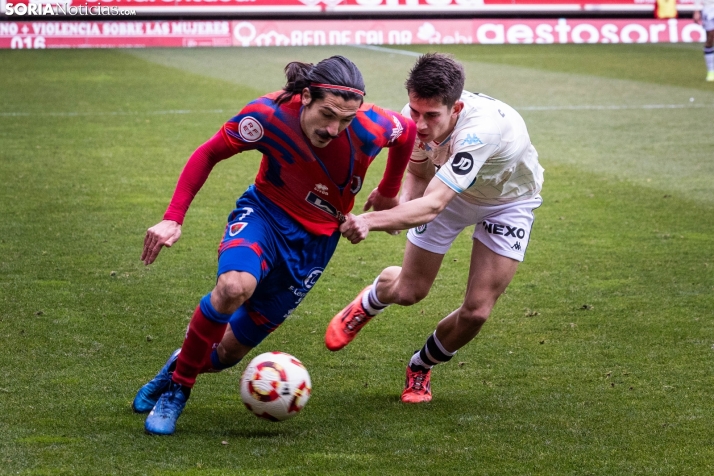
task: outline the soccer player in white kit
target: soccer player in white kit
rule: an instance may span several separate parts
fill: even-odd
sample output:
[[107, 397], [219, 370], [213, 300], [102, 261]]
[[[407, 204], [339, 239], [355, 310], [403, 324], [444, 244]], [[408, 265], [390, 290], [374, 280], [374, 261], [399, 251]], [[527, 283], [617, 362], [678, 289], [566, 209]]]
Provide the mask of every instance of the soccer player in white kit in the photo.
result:
[[540, 206], [543, 171], [523, 120], [512, 107], [488, 96], [464, 91], [464, 68], [449, 56], [435, 53], [420, 56], [405, 82], [410, 101], [402, 113], [410, 115], [417, 126], [417, 137], [398, 206], [391, 210], [349, 216], [339, 231], [354, 244], [363, 240], [371, 230], [393, 231], [410, 228], [402, 266], [388, 267], [329, 323], [325, 338], [326, 346], [335, 352], [347, 345], [370, 319], [391, 304], [412, 305], [426, 297], [436, 277], [445, 254], [459, 233], [468, 226], [475, 225], [469, 274], [463, 303], [440, 322], [421, 350], [415, 353], [406, 369], [407, 379], [401, 398], [406, 404], [431, 401], [430, 375], [432, 366], [450, 360], [458, 349], [470, 342], [479, 332], [499, 297], [511, 281], [526, 252], [534, 219], [533, 211]]
[[697, 23], [703, 26], [706, 32], [706, 39], [704, 49], [704, 56], [707, 68], [707, 72], [706, 81], [710, 82], [714, 82], [714, 0], [695, 0], [695, 10], [693, 16], [693, 20]]

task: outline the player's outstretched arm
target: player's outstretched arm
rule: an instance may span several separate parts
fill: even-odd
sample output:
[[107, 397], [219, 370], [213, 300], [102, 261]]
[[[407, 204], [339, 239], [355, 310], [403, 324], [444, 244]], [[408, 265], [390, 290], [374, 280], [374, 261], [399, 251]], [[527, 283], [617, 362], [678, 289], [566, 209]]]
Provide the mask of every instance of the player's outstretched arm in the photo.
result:
[[179, 240], [181, 233], [181, 225], [175, 221], [169, 220], [164, 220], [148, 229], [145, 237], [141, 260], [147, 265], [153, 263], [161, 250], [163, 246], [170, 247]]
[[[399, 197], [390, 197], [382, 195], [378, 188], [375, 188], [370, 194], [363, 207], [363, 211], [369, 211], [372, 207], [375, 211], [386, 210], [393, 208], [399, 204]], [[390, 230], [386, 233], [393, 235], [397, 235], [401, 232], [398, 230]]]
[[163, 246], [171, 247], [181, 237], [181, 227], [187, 211], [193, 199], [205, 182], [214, 166], [219, 162], [235, 154], [225, 141], [220, 131], [196, 150], [188, 160], [179, 178], [174, 194], [161, 222], [148, 229], [145, 238], [141, 259], [147, 266], [155, 260]]
[[429, 184], [423, 197], [407, 202], [389, 210], [367, 213], [357, 216], [349, 214], [346, 220], [339, 229], [343, 236], [354, 244], [365, 240], [370, 230], [383, 231], [405, 229], [432, 221], [448, 204], [456, 196], [456, 192], [445, 184], [439, 179], [435, 177]]

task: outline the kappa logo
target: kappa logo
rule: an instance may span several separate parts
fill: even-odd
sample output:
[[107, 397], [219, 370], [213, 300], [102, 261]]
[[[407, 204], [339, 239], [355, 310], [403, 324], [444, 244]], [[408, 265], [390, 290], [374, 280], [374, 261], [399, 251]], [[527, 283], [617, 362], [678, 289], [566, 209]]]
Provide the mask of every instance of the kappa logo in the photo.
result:
[[474, 145], [483, 144], [482, 140], [475, 134], [468, 134], [466, 138], [461, 141], [461, 145], [463, 146], [468, 145]]
[[248, 226], [248, 223], [244, 222], [238, 222], [231, 224], [229, 228], [229, 236], [233, 237], [240, 233], [240, 232]]
[[317, 185], [316, 183], [314, 190], [324, 195], [329, 195], [328, 188], [326, 185], [319, 183]]
[[[491, 234], [498, 235], [507, 236], [505, 237], [511, 236], [515, 238], [523, 239], [526, 235], [526, 231], [522, 228], [512, 227], [508, 225], [504, 225], [483, 221], [483, 226], [486, 231]], [[517, 242], [516, 244], [519, 248], [514, 249], [520, 249], [520, 244]]]
[[403, 132], [403, 127], [401, 123], [396, 117], [397, 116], [392, 116], [393, 121], [395, 125], [395, 127], [392, 131], [390, 138], [390, 142], [394, 142], [396, 139], [400, 137]]
[[522, 248], [520, 242], [517, 241], [512, 247], [511, 245], [511, 249], [513, 249], [517, 251], [520, 251]]
[[469, 153], [465, 152], [459, 152], [454, 158], [451, 165], [454, 173], [458, 175], [466, 175], [472, 170], [474, 161], [472, 157]]
[[262, 125], [254, 118], [250, 116], [245, 116], [239, 123], [238, 128], [238, 132], [242, 139], [247, 142], [255, 142], [261, 139], [264, 134], [264, 130]]

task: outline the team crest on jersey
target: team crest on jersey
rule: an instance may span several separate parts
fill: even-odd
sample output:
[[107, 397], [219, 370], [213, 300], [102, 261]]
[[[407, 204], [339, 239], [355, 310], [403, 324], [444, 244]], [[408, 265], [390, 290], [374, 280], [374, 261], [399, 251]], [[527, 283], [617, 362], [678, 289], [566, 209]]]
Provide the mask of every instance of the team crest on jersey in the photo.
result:
[[356, 194], [361, 190], [363, 182], [361, 177], [359, 176], [353, 176], [350, 190], [352, 194]]
[[229, 236], [233, 237], [240, 233], [244, 228], [248, 226], [248, 223], [244, 222], [237, 222], [232, 224], [231, 224], [228, 231], [229, 231]]
[[323, 268], [313, 268], [308, 274], [306, 278], [303, 281], [304, 288], [309, 290], [314, 286], [324, 270]]
[[238, 132], [242, 139], [246, 142], [256, 142], [262, 138], [264, 134], [264, 130], [262, 125], [254, 118], [250, 116], [246, 116], [239, 122], [238, 127]]

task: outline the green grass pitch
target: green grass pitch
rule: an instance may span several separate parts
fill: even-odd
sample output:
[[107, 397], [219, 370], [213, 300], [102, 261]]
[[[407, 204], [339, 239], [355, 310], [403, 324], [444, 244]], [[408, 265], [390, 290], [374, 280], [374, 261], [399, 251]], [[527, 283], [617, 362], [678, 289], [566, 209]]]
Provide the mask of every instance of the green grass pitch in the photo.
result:
[[[410, 308], [392, 307], [369, 325], [351, 346], [336, 354], [324, 349], [323, 336], [327, 321], [385, 266], [400, 264], [405, 237], [375, 233], [357, 247], [343, 241], [323, 278], [292, 317], [257, 349], [290, 351], [307, 365], [315, 390], [305, 410], [291, 421], [275, 424], [254, 418], [241, 405], [237, 382], [245, 363], [221, 374], [201, 376], [173, 437], [151, 437], [143, 434], [143, 419], [128, 408], [135, 392], [180, 344], [194, 306], [213, 286], [217, 244], [234, 201], [255, 178], [260, 157], [253, 152], [219, 164], [189, 211], [181, 241], [147, 268], [139, 260], [145, 229], [161, 219], [180, 171], [190, 153], [248, 101], [283, 84], [282, 67], [291, 60], [315, 61], [333, 54], [346, 54], [363, 69], [370, 101], [397, 110], [407, 101], [402, 83], [419, 47], [392, 52], [354, 48], [0, 51], [0, 474], [285, 474], [702, 475], [714, 473], [714, 130], [714, 86], [706, 84], [700, 45], [556, 45], [540, 46], [440, 47], [465, 63], [468, 89], [498, 97], [522, 112], [545, 169], [544, 205], [539, 209], [527, 257], [479, 337], [433, 375], [434, 401], [411, 407], [399, 403], [405, 364], [440, 319], [459, 304], [464, 290], [470, 246], [469, 234], [461, 235], [447, 257], [429, 298]], [[368, 177], [364, 192], [375, 186], [385, 162], [382, 154]]]

